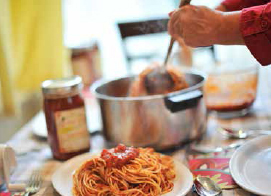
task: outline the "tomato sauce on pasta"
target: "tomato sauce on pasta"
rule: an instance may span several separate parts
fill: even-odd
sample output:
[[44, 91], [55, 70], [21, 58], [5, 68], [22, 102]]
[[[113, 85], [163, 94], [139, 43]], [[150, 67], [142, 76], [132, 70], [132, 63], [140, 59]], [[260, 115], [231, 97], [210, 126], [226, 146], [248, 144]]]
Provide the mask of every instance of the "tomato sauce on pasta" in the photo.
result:
[[175, 177], [174, 163], [171, 157], [157, 153], [151, 148], [139, 148], [127, 147], [123, 145], [118, 145], [117, 147], [112, 149], [103, 151], [100, 156], [93, 157], [81, 165], [75, 172], [73, 176], [73, 196], [90, 196], [94, 195], [101, 196], [158, 196], [169, 192], [172, 190], [174, 185], [173, 181]]
[[133, 147], [126, 147], [125, 145], [121, 144], [120, 144], [115, 148], [113, 148], [109, 150], [105, 149], [103, 150], [101, 154], [101, 158], [105, 160], [108, 167], [118, 167], [118, 168], [124, 165], [131, 160], [132, 160], [138, 157], [139, 155], [139, 150]]

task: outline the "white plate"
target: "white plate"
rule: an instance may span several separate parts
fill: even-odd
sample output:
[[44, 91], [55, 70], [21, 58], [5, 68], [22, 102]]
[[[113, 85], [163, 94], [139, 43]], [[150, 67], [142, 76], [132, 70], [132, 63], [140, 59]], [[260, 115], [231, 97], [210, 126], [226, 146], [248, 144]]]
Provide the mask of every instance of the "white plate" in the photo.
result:
[[238, 185], [250, 192], [261, 195], [271, 195], [271, 135], [266, 136], [262, 136], [254, 139], [247, 142], [238, 149], [233, 155], [230, 161], [230, 169], [232, 176]]
[[[90, 133], [97, 131], [100, 131], [102, 128], [101, 117], [99, 107], [97, 103], [94, 99], [85, 99], [86, 103], [86, 114], [87, 126]], [[32, 120], [30, 124], [31, 124], [32, 132], [37, 136], [43, 138], [47, 138], [47, 130], [44, 112], [42, 111], [40, 111]]]
[[[74, 171], [86, 160], [90, 158], [93, 154], [89, 153], [85, 153], [87, 154], [80, 155], [73, 158], [67, 161], [60, 166], [55, 172], [52, 177], [52, 183], [54, 187], [57, 191], [59, 193], [63, 196], [72, 196], [72, 176]], [[180, 162], [175, 160], [175, 163], [176, 177], [174, 181], [174, 189], [169, 193], [165, 194], [165, 196], [179, 196], [186, 195], [190, 190], [193, 184], [193, 176], [191, 172]]]
[[32, 127], [31, 126], [33, 133], [34, 134], [39, 137], [43, 138], [47, 138], [47, 129], [46, 125], [45, 116], [43, 111], [40, 111], [32, 120], [32, 122], [30, 123]]

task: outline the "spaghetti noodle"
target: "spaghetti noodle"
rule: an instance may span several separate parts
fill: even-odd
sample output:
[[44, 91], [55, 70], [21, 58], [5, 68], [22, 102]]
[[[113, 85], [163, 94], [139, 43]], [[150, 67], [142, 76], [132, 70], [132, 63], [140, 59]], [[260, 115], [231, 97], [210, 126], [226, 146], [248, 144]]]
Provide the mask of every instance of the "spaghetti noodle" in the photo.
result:
[[159, 69], [160, 65], [156, 63], [153, 63], [155, 64], [150, 65], [139, 74], [132, 83], [129, 92], [129, 96], [134, 97], [152, 95], [161, 94], [165, 94], [181, 90], [186, 88], [190, 85], [186, 82], [185, 76], [180, 70], [175, 67], [171, 66], [166, 66], [166, 71], [172, 80], [174, 84], [166, 89], [156, 89], [154, 94], [147, 91], [146, 84], [145, 84], [147, 76], [148, 75], [152, 73], [155, 69]]
[[[104, 150], [100, 156], [94, 157], [84, 163], [81, 167], [77, 169], [73, 176], [73, 192], [74, 196], [130, 196], [156, 196], [164, 194], [171, 191], [174, 185], [173, 181], [175, 177], [174, 164], [172, 158], [155, 152], [150, 148], [130, 148], [120, 145], [117, 148], [109, 150]], [[126, 161], [119, 161], [124, 159]]]

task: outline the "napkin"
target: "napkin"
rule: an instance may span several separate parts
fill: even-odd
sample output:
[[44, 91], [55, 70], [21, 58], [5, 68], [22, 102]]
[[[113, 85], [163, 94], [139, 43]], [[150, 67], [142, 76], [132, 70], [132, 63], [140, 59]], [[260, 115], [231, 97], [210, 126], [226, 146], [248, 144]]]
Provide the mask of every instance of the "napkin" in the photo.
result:
[[8, 190], [11, 191], [20, 191], [25, 189], [25, 184], [10, 184], [10, 175], [17, 165], [15, 154], [14, 150], [10, 147], [4, 144], [0, 144], [0, 179], [2, 179], [2, 181], [0, 181], [0, 184], [4, 184], [5, 183]]
[[195, 154], [197, 155], [190, 155], [188, 158], [188, 164], [190, 169], [194, 176], [194, 177], [201, 176], [207, 176], [209, 177], [219, 185], [221, 189], [232, 189], [238, 187], [231, 175], [229, 168], [229, 162], [232, 155], [234, 151], [234, 149], [230, 149], [232, 150], [228, 150], [220, 152], [211, 153], [203, 155]]
[[0, 193], [0, 196], [10, 196], [12, 194], [10, 193]]
[[189, 160], [189, 167], [195, 177], [198, 176], [208, 176], [220, 186], [220, 188], [225, 189], [231, 189], [237, 187], [237, 186], [232, 177], [229, 170], [229, 158], [196, 158], [198, 159], [193, 159]]
[[13, 193], [11, 194], [10, 192], [6, 192], [4, 193], [0, 193], [0, 196], [22, 196], [26, 193], [23, 192], [19, 193]]

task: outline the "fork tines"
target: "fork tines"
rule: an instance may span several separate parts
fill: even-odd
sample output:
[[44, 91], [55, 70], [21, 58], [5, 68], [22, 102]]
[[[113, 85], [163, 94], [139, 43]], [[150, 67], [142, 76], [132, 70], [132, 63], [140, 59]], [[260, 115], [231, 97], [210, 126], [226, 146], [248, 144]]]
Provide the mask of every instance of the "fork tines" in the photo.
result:
[[37, 192], [39, 189], [41, 185], [41, 178], [40, 171], [36, 170], [34, 171], [32, 172], [34, 173], [32, 173], [28, 183], [27, 184], [26, 191], [29, 192]]

